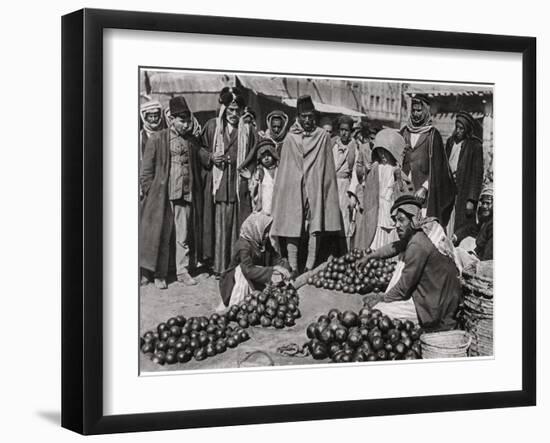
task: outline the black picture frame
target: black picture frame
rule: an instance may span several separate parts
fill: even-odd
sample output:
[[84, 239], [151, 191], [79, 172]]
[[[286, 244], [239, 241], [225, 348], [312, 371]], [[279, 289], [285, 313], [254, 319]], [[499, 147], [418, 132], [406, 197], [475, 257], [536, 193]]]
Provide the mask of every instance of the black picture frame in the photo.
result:
[[[536, 104], [536, 38], [523, 37], [385, 28], [219, 17], [86, 9], [62, 17], [62, 426], [82, 434], [97, 434], [327, 419], [525, 406], [536, 405]], [[103, 92], [103, 31], [109, 28], [135, 30], [259, 37], [455, 49], [510, 52], [522, 54], [523, 81], [522, 114], [523, 253], [522, 262], [522, 389], [514, 391], [300, 404], [106, 416], [103, 411], [103, 343], [102, 339], [103, 285], [103, 148], [102, 98]]]

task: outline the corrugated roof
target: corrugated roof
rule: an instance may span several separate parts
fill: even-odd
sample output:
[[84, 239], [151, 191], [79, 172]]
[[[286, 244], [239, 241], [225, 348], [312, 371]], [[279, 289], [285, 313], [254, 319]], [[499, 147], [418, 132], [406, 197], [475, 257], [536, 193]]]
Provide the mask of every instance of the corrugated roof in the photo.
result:
[[[316, 110], [323, 113], [337, 114], [341, 114], [350, 116], [355, 117], [362, 117], [367, 115], [345, 107], [326, 104], [313, 101]], [[291, 107], [296, 108], [297, 99], [283, 99], [283, 103], [284, 103]]]
[[254, 76], [238, 75], [238, 77], [244, 87], [250, 89], [256, 93], [268, 96], [283, 97], [289, 97], [282, 77], [266, 77]]
[[151, 86], [151, 92], [162, 94], [183, 93], [206, 92], [215, 92], [219, 93], [224, 86], [233, 86], [235, 83], [235, 76], [231, 74], [208, 74], [206, 73], [200, 74], [180, 72], [153, 72], [149, 71], [148, 74]]

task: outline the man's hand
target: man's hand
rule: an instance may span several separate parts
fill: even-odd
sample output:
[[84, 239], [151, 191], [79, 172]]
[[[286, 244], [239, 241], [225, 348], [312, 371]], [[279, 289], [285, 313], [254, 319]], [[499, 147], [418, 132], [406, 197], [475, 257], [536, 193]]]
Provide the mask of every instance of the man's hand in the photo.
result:
[[224, 160], [224, 154], [220, 153], [214, 153], [212, 156], [212, 161], [216, 167], [220, 168], [223, 166]]
[[275, 266], [274, 267], [274, 272], [280, 274], [284, 280], [289, 280], [290, 278], [290, 271], [289, 271], [285, 268], [283, 266], [277, 265]]
[[356, 266], [360, 268], [364, 267], [369, 260], [369, 259], [373, 258], [373, 253], [371, 252], [369, 253], [368, 253], [363, 257], [355, 261]]
[[468, 201], [466, 204], [466, 216], [469, 218], [473, 216], [475, 207], [473, 202], [472, 201]]
[[363, 298], [363, 303], [364, 307], [367, 307], [370, 311], [374, 306], [383, 301], [384, 296], [383, 292], [378, 294], [372, 294], [368, 295]]
[[422, 186], [415, 192], [415, 197], [422, 201], [423, 203], [426, 199], [428, 190]]

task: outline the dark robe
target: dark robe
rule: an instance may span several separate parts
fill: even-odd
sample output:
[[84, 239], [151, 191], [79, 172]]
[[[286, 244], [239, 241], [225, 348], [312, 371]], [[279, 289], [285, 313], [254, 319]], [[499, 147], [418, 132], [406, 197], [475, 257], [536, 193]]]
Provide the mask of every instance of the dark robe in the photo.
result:
[[223, 302], [226, 306], [229, 304], [231, 296], [235, 283], [234, 277], [236, 268], [240, 265], [244, 276], [253, 290], [261, 290], [270, 282], [272, 277], [274, 266], [283, 266], [290, 271], [290, 267], [287, 261], [280, 256], [269, 244], [265, 251], [261, 251], [255, 243], [242, 238], [239, 238], [235, 245], [235, 250], [232, 259], [228, 268], [222, 275], [220, 281], [220, 291]]
[[[174, 221], [173, 213], [168, 196], [168, 188], [170, 169], [170, 129], [168, 128], [150, 136], [146, 145], [140, 175], [140, 184], [144, 196], [140, 209], [139, 244], [139, 257], [140, 267], [156, 273], [159, 277], [166, 277], [168, 271], [170, 243]], [[192, 199], [191, 224], [189, 240], [190, 254], [190, 263], [195, 264], [201, 259], [203, 254], [202, 237], [203, 189], [201, 176], [203, 167], [208, 164], [209, 158], [208, 153], [202, 149], [198, 140], [190, 134], [186, 139], [189, 144], [189, 177]]]
[[447, 256], [440, 253], [435, 247], [423, 231], [416, 231], [407, 243], [401, 241], [393, 243], [379, 250], [382, 257], [387, 250], [392, 248], [397, 252], [404, 252], [404, 266], [401, 277], [395, 285], [385, 293], [383, 301], [387, 302], [407, 300], [412, 297], [421, 327], [428, 331], [437, 331], [454, 329], [456, 325], [455, 315], [458, 307], [462, 291], [458, 276], [458, 270], [453, 260]]
[[273, 226], [271, 232], [273, 236], [297, 238], [301, 236], [307, 216], [309, 225], [308, 230], [309, 234], [324, 232], [341, 232], [342, 226], [339, 206], [338, 191], [335, 168], [330, 136], [324, 129], [317, 127], [310, 135], [305, 136], [303, 132], [296, 132], [293, 126], [284, 141], [276, 180], [274, 186], [272, 205]]
[[[459, 156], [458, 164], [455, 179], [456, 187], [457, 191], [455, 207], [455, 230], [460, 229], [466, 224], [475, 224], [475, 211], [481, 190], [483, 179], [484, 166], [483, 161], [483, 151], [481, 141], [475, 137], [464, 139]], [[446, 153], [448, 159], [451, 153], [454, 141], [452, 136], [447, 140], [446, 147]], [[474, 204], [474, 209], [471, 216], [467, 218], [466, 211], [466, 205], [469, 200]]]
[[457, 239], [457, 244], [459, 244], [467, 237], [475, 237], [476, 241], [476, 246], [474, 250], [478, 258], [482, 261], [493, 260], [493, 220], [492, 217], [490, 219], [476, 224], [469, 224], [465, 225], [460, 229], [455, 232]]
[[[238, 131], [236, 127], [228, 138], [224, 130], [224, 154], [230, 157], [231, 165], [226, 167], [223, 171], [223, 175], [218, 189], [214, 197], [213, 192], [213, 183], [212, 162], [204, 175], [204, 213], [203, 248], [205, 257], [211, 260], [215, 258], [216, 241], [220, 241], [224, 244], [232, 245], [237, 241], [241, 223], [252, 213], [252, 205], [247, 179], [241, 179], [239, 186], [239, 200], [236, 188], [237, 170], [238, 140]], [[216, 127], [216, 117], [206, 122], [201, 136], [203, 145], [210, 154], [214, 152], [214, 142]], [[222, 204], [226, 213], [224, 219], [224, 223], [236, 223], [236, 226], [232, 226], [216, 235], [216, 228], [215, 219], [217, 203]], [[251, 130], [246, 153], [247, 159], [255, 148], [256, 142], [256, 132]], [[223, 258], [223, 262], [228, 261], [215, 271], [220, 273], [229, 264], [229, 259]], [[223, 255], [230, 258], [232, 251], [226, 251]], [[232, 205], [236, 206], [232, 209], [227, 207]], [[231, 237], [226, 239], [227, 234]]]
[[438, 218], [443, 227], [447, 225], [455, 202], [456, 186], [449, 170], [448, 160], [439, 131], [433, 127], [428, 131], [421, 134], [414, 148], [411, 147], [411, 132], [406, 126], [400, 131], [406, 142], [402, 171], [407, 175], [411, 173], [414, 191], [418, 190], [427, 179], [428, 181], [428, 195], [424, 205], [427, 209], [426, 216]]

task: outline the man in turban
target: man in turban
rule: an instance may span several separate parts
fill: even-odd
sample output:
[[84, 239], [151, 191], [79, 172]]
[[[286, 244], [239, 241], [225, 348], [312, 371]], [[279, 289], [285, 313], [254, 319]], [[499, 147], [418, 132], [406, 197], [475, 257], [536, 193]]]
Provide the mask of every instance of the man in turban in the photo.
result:
[[245, 113], [246, 102], [242, 93], [238, 88], [224, 87], [220, 93], [219, 101], [220, 109], [217, 117], [209, 120], [205, 125], [202, 135], [202, 143], [211, 154], [211, 165], [205, 180], [204, 229], [204, 241], [203, 245], [206, 257], [213, 262], [213, 271], [218, 277], [227, 267], [231, 259], [235, 242], [237, 241], [241, 224], [251, 214], [251, 201], [247, 181], [240, 173], [248, 158], [256, 158], [254, 151], [257, 135], [250, 119], [250, 113]]
[[278, 156], [280, 155], [283, 142], [285, 137], [288, 132], [288, 128], [289, 118], [287, 114], [282, 111], [278, 110], [274, 110], [267, 115], [266, 120], [267, 127], [266, 131], [258, 133], [262, 139], [263, 138], [272, 140], [275, 144]]
[[[478, 222], [474, 224], [468, 224], [457, 230], [453, 236], [453, 243], [460, 246], [456, 249], [458, 250], [464, 267], [474, 261], [487, 261], [493, 259], [493, 185], [488, 182], [483, 188], [480, 194], [477, 214], [478, 218]], [[475, 245], [469, 248], [469, 244]]]
[[433, 126], [430, 111], [430, 102], [426, 96], [418, 94], [412, 98], [411, 111], [408, 123], [401, 129], [401, 133], [406, 143], [403, 165], [403, 172], [410, 177], [414, 188], [415, 196], [423, 202], [423, 208], [427, 216], [437, 217], [443, 226], [447, 226], [455, 202], [456, 186], [451, 174], [441, 135], [437, 129]]
[[351, 233], [350, 226], [352, 215], [352, 206], [353, 202], [348, 194], [350, 187], [353, 169], [356, 162], [357, 147], [357, 143], [352, 137], [353, 119], [348, 116], [343, 116], [338, 119], [337, 128], [339, 134], [332, 139], [332, 147], [336, 173], [339, 198], [339, 205], [346, 241], [346, 247], [341, 250], [339, 255], [345, 254], [345, 248], [350, 249], [350, 243]]
[[340, 233], [342, 229], [339, 207], [338, 192], [330, 135], [323, 129], [317, 126], [315, 109], [310, 96], [300, 96], [297, 101], [298, 118], [284, 140], [278, 172], [274, 187], [272, 205], [273, 224], [272, 235], [280, 238], [286, 246], [289, 262], [294, 274], [298, 274], [298, 247], [301, 237], [305, 234], [309, 236], [306, 269], [313, 269], [317, 255], [317, 237], [324, 232]]
[[140, 176], [140, 183], [144, 196], [141, 208], [140, 229], [140, 266], [145, 272], [145, 281], [148, 273], [154, 275], [156, 287], [165, 290], [171, 251], [175, 251], [175, 261], [178, 281], [188, 285], [193, 285], [197, 282], [189, 275], [189, 268], [195, 267], [202, 256], [202, 216], [203, 210], [202, 179], [203, 168], [209, 164], [210, 157], [194, 134], [197, 123], [183, 96], [177, 96], [170, 99], [169, 106], [170, 114], [169, 127], [153, 134], [149, 139], [145, 149]]
[[456, 114], [455, 130], [446, 142], [446, 154], [449, 160], [449, 167], [456, 184], [457, 193], [455, 205], [447, 227], [447, 233], [451, 238], [456, 230], [462, 229], [467, 225], [475, 225], [475, 211], [482, 185], [484, 168], [482, 142], [476, 135], [474, 130], [477, 123], [470, 114], [462, 111]]
[[154, 133], [163, 129], [164, 129], [164, 123], [162, 117], [162, 105], [157, 101], [151, 100], [142, 104], [140, 108], [141, 129], [140, 132], [140, 147], [139, 158], [140, 166], [141, 168], [141, 163], [147, 142], [150, 136]]
[[359, 263], [365, 263], [371, 258], [389, 258], [401, 253], [404, 264], [397, 281], [383, 294], [376, 294], [366, 297], [366, 303], [370, 308], [380, 303], [389, 303], [406, 300], [412, 298], [420, 326], [427, 331], [437, 331], [454, 329], [456, 322], [455, 318], [461, 295], [461, 287], [458, 276], [457, 258], [452, 244], [446, 236], [442, 227], [435, 218], [424, 218], [421, 214], [422, 203], [414, 196], [404, 195], [396, 200], [391, 209], [391, 216], [395, 223], [399, 241], [387, 245], [361, 259]]

